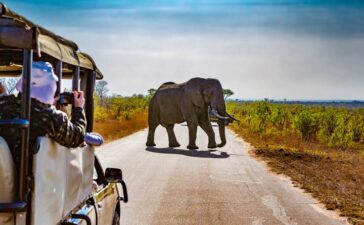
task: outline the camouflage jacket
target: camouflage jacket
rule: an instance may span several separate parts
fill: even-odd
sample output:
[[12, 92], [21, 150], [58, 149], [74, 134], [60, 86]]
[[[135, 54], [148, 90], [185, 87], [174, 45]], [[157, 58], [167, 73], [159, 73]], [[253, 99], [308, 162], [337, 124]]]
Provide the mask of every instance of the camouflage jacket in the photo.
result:
[[[84, 113], [82, 108], [75, 108], [72, 112], [72, 118], [70, 121], [64, 112], [58, 110], [53, 106], [42, 103], [35, 99], [32, 99], [31, 104], [30, 136], [30, 148], [34, 145], [37, 137], [42, 136], [47, 136], [53, 139], [58, 143], [66, 147], [78, 147], [84, 143], [84, 137], [86, 130], [86, 122]], [[16, 119], [20, 118], [20, 97], [16, 97], [13, 95], [0, 97], [0, 119]], [[0, 128], [0, 136], [6, 140], [13, 156], [16, 165], [19, 165], [21, 144], [20, 129], [6, 128]]]

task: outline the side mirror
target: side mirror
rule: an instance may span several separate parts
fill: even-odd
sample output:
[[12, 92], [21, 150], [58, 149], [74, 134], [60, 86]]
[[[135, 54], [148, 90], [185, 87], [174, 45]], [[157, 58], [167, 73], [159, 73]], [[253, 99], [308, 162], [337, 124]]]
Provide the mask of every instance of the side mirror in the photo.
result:
[[123, 193], [123, 197], [119, 197], [121, 198], [119, 200], [124, 202], [127, 203], [128, 201], [128, 194], [126, 185], [124, 181], [123, 182], [123, 177], [121, 169], [113, 168], [107, 168], [105, 172], [105, 177], [107, 182], [112, 183], [120, 183], [122, 187]]
[[107, 182], [112, 183], [121, 183], [123, 180], [122, 172], [121, 169], [113, 168], [107, 168], [105, 172], [105, 177]]

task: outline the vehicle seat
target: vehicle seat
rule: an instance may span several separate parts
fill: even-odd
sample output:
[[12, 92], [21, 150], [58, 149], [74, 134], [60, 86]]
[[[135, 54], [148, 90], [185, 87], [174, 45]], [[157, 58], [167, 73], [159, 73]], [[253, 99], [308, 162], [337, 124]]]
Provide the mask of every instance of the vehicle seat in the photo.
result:
[[[15, 201], [15, 193], [16, 189], [15, 184], [15, 173], [16, 171], [15, 166], [10, 150], [6, 141], [0, 136], [0, 203], [9, 203]], [[14, 219], [13, 214], [9, 213], [0, 213], [0, 225], [14, 225]]]
[[67, 148], [60, 145], [48, 137], [40, 137], [38, 141], [40, 144], [39, 151], [35, 154], [33, 159], [34, 189], [32, 200], [32, 225], [45, 225], [56, 224], [69, 213], [74, 208], [92, 194], [93, 171], [94, 165], [94, 148], [90, 146], [75, 148]]

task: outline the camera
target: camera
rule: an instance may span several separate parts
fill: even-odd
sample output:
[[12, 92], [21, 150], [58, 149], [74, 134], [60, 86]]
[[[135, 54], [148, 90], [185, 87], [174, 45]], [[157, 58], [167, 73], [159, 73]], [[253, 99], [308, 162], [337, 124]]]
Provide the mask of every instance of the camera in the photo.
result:
[[74, 100], [74, 94], [71, 92], [64, 92], [60, 94], [59, 103], [59, 104], [64, 105], [72, 104], [73, 106]]

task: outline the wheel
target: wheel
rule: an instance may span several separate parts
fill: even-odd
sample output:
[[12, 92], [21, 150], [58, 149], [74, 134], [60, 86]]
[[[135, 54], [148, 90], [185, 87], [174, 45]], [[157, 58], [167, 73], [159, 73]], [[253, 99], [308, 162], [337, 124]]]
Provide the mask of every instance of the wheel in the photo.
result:
[[120, 225], [120, 217], [118, 213], [116, 211], [114, 214], [113, 221], [112, 225]]

